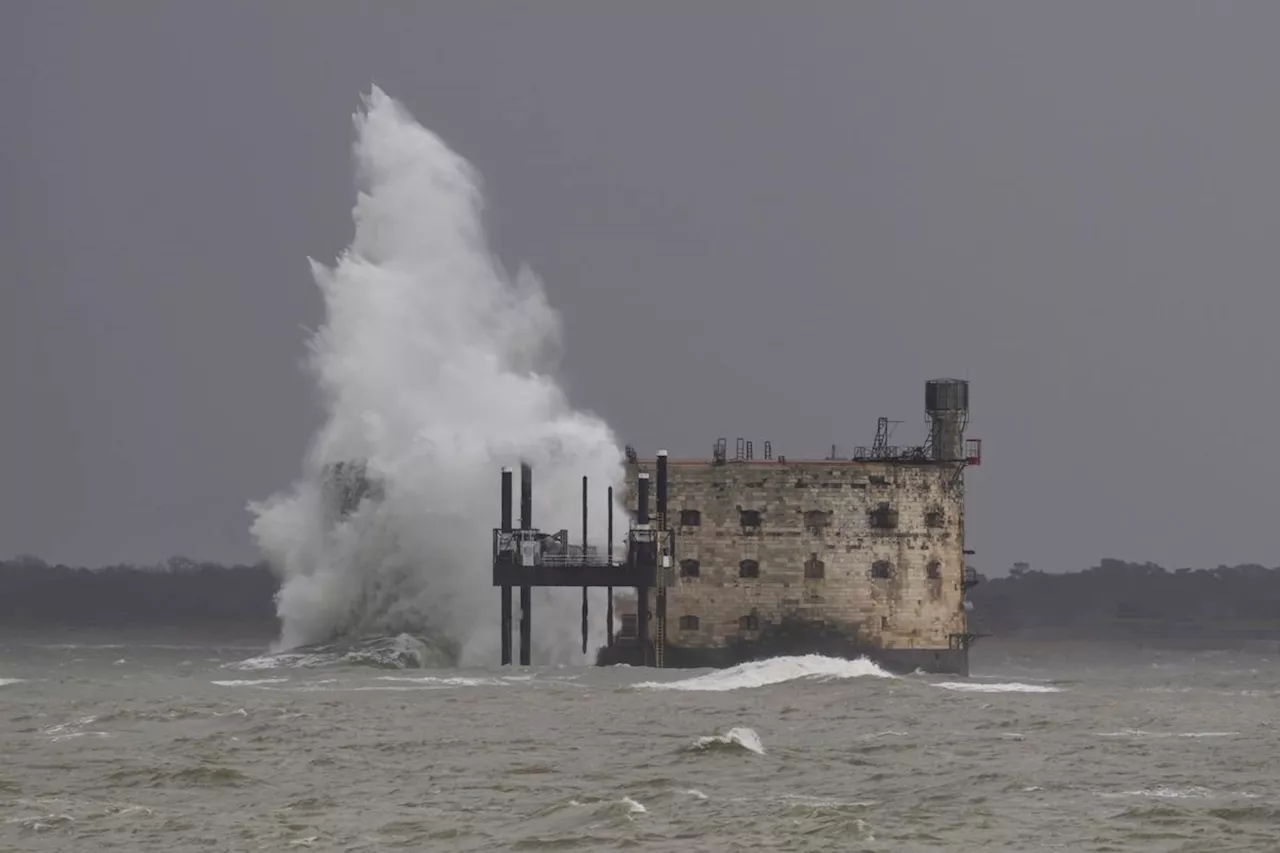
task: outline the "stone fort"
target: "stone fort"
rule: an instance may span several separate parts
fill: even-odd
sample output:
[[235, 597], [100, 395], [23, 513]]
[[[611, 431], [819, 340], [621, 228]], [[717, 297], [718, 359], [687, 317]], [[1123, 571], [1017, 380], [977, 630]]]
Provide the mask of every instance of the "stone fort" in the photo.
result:
[[976, 573], [965, 566], [964, 469], [981, 462], [980, 443], [963, 437], [968, 420], [968, 382], [943, 378], [926, 383], [926, 408], [932, 428], [924, 446], [891, 447], [888, 420], [881, 418], [875, 445], [856, 449], [852, 457], [803, 460], [774, 456], [770, 447], [758, 458], [749, 443], [739, 440], [731, 458], [722, 439], [709, 459], [645, 459], [628, 452], [626, 506], [637, 506], [639, 481], [665, 472], [668, 495], [665, 518], [647, 488], [649, 519], [672, 534], [653, 602], [648, 600], [648, 619], [636, 619], [637, 596], [616, 593], [621, 629], [614, 646], [601, 650], [600, 662], [655, 663], [660, 666], [725, 666], [773, 655], [817, 653], [846, 657], [866, 656], [894, 669], [968, 674], [968, 649], [974, 639], [967, 629], [965, 592], [976, 582]]

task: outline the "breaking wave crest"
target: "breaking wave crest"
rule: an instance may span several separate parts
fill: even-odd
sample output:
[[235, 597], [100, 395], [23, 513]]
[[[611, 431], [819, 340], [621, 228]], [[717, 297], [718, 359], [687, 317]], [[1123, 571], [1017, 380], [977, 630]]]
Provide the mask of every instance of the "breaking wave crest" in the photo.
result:
[[229, 668], [249, 671], [291, 668], [317, 668], [335, 666], [364, 666], [385, 669], [445, 668], [455, 665], [457, 650], [447, 643], [444, 647], [428, 638], [402, 634], [394, 637], [380, 637], [302, 646], [287, 651], [257, 656], [228, 665]]
[[693, 748], [700, 751], [725, 749], [735, 751], [744, 751], [764, 756], [765, 751], [762, 743], [758, 735], [753, 729], [745, 727], [733, 727], [723, 734], [719, 735], [699, 737], [693, 744]]
[[[332, 267], [312, 262], [312, 273], [324, 299], [325, 322], [309, 339], [309, 363], [327, 416], [304, 459], [302, 476], [289, 490], [252, 505], [254, 539], [283, 579], [276, 606], [283, 628], [276, 651], [290, 650], [301, 659], [332, 652], [308, 647], [339, 638], [433, 633], [456, 645], [456, 664], [493, 662], [498, 656], [498, 596], [489, 584], [490, 532], [498, 521], [499, 469], [528, 460], [535, 470], [534, 524], [544, 530], [577, 529], [581, 475], [588, 475], [598, 496], [611, 484], [620, 495], [623, 451], [606, 423], [571, 406], [553, 376], [560, 323], [537, 278], [525, 268], [511, 277], [491, 254], [484, 231], [479, 177], [471, 166], [379, 89], [373, 88], [355, 117], [355, 162], [359, 195], [353, 213], [355, 238]], [[581, 599], [536, 589], [533, 652], [535, 663], [583, 663], [576, 625]], [[359, 469], [359, 488], [343, 480], [343, 509], [334, 511], [334, 471]], [[604, 512], [595, 512], [591, 538], [604, 541]], [[594, 646], [603, 644], [604, 625], [595, 619]], [[595, 591], [594, 607], [603, 610], [603, 592]]]
[[721, 691], [760, 687], [801, 679], [824, 681], [871, 676], [885, 678], [896, 677], [866, 658], [851, 660], [815, 655], [786, 656], [745, 663], [731, 668], [676, 681], [637, 683], [636, 687], [656, 690]]

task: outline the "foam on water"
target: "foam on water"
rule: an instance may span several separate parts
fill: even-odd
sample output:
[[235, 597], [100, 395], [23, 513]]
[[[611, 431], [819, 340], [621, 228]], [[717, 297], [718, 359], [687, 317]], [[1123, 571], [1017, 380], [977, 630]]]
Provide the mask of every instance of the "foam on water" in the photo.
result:
[[499, 678], [449, 677], [405, 677], [383, 676], [375, 680], [394, 682], [403, 682], [431, 686], [454, 687], [499, 686], [508, 686], [512, 680]]
[[1000, 693], [1020, 692], [1025, 693], [1051, 693], [1062, 692], [1062, 688], [1039, 684], [1029, 684], [1013, 682], [1007, 683], [941, 682], [932, 686], [944, 689], [963, 692]]
[[0, 687], [23, 683], [25, 682], [25, 679], [17, 678], [0, 678]]
[[[554, 376], [561, 327], [538, 279], [525, 268], [510, 276], [491, 253], [484, 230], [479, 177], [471, 165], [411, 117], [401, 105], [374, 87], [355, 117], [355, 159], [358, 188], [352, 243], [331, 268], [314, 262], [311, 270], [324, 299], [325, 321], [309, 340], [309, 363], [327, 416], [304, 460], [302, 476], [289, 490], [252, 505], [254, 538], [282, 578], [277, 607], [283, 628], [276, 652], [341, 637], [434, 632], [456, 644], [456, 664], [493, 662], [498, 656], [498, 600], [485, 569], [491, 559], [491, 531], [498, 517], [499, 469], [528, 460], [534, 469], [534, 524], [543, 529], [578, 529], [582, 474], [588, 476], [601, 503], [608, 485], [621, 495], [623, 450], [603, 420], [572, 407]], [[583, 663], [577, 627], [580, 598], [535, 589], [533, 655], [535, 663]], [[366, 460], [368, 477], [381, 484], [382, 499], [364, 500], [350, 516], [335, 520], [326, 513], [325, 466], [356, 459]], [[605, 512], [592, 512], [590, 538], [603, 545]], [[594, 619], [592, 645], [604, 642], [604, 625]], [[593, 610], [603, 612], [603, 591], [593, 591]]]
[[42, 734], [46, 735], [50, 742], [60, 742], [78, 739], [83, 737], [102, 738], [111, 737], [110, 733], [103, 731], [88, 730], [83, 728], [99, 721], [99, 717], [91, 715], [79, 718], [72, 721], [47, 726], [41, 729]]
[[1239, 736], [1240, 732], [1232, 731], [1184, 732], [1180, 733], [1166, 732], [1151, 732], [1143, 730], [1123, 729], [1118, 731], [1102, 733], [1098, 736], [1107, 737], [1135, 737], [1168, 738], [1174, 737], [1189, 738], [1210, 738]]
[[234, 680], [218, 680], [210, 682], [214, 685], [226, 687], [257, 686], [287, 683], [289, 678], [266, 678], [264, 679]]
[[330, 655], [295, 653], [281, 653], [279, 654], [257, 656], [226, 665], [227, 668], [252, 671], [282, 668], [307, 668], [324, 666], [339, 663], [341, 659], [336, 659]]
[[848, 679], [869, 676], [888, 678], [895, 677], [866, 658], [849, 660], [818, 655], [780, 657], [746, 663], [730, 668], [672, 682], [644, 682], [636, 684], [637, 688], [661, 690], [708, 691], [724, 691], [765, 686], [799, 679], [822, 680]]
[[1104, 792], [1099, 795], [1110, 798], [1127, 797], [1145, 797], [1163, 799], [1200, 799], [1225, 798], [1258, 799], [1259, 795], [1244, 791], [1219, 792], [1200, 786], [1194, 786], [1182, 788], [1161, 785], [1155, 787], [1117, 792]]

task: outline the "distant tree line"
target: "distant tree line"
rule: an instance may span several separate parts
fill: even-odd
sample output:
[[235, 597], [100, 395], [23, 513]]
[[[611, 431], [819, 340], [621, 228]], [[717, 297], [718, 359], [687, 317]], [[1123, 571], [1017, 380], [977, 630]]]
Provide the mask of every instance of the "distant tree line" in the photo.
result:
[[1103, 559], [1099, 565], [1079, 572], [1055, 574], [1032, 570], [1025, 564], [1016, 564], [1006, 578], [986, 579], [969, 593], [974, 606], [970, 624], [979, 631], [1005, 635], [1045, 631], [1086, 636], [1115, 633], [1203, 636], [1228, 634], [1259, 637], [1280, 637], [1280, 569], [1251, 565], [1196, 570], [1185, 568], [1169, 571], [1155, 564]]
[[58, 625], [115, 627], [124, 625], [184, 627], [238, 624], [274, 631], [276, 620], [274, 598], [279, 581], [266, 564], [226, 566], [176, 557], [156, 566], [117, 565], [94, 569], [50, 565], [36, 557], [21, 557], [0, 563], [0, 627], [28, 627]]

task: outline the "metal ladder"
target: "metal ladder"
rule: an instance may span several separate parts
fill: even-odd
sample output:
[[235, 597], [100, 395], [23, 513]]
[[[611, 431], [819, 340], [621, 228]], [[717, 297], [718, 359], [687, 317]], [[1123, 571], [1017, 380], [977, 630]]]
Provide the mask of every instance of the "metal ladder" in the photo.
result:
[[659, 668], [664, 668], [665, 657], [666, 621], [665, 613], [666, 605], [666, 591], [664, 585], [657, 588], [657, 606], [658, 614], [656, 618], [655, 634], [654, 638], [655, 666]]
[[[655, 591], [654, 648], [654, 663], [657, 668], [664, 668], [665, 658], [667, 599], [666, 575], [668, 570], [664, 565], [667, 559], [665, 548], [660, 548]], [[666, 530], [665, 519], [660, 518], [659, 523], [662, 530]]]

